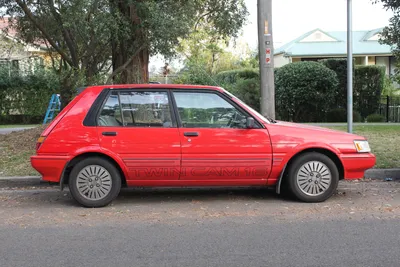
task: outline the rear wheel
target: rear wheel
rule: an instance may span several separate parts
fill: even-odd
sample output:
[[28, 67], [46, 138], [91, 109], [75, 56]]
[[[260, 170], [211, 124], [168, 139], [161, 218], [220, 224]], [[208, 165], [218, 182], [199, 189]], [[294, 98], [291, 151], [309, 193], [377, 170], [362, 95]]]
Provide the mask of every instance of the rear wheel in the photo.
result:
[[328, 156], [314, 152], [310, 152], [302, 155], [295, 159], [290, 166], [288, 171], [287, 182], [289, 191], [299, 200], [307, 202], [322, 202], [331, 197], [337, 188], [339, 180], [339, 174], [338, 169], [334, 162]]
[[76, 201], [83, 206], [88, 207], [102, 207], [111, 203], [119, 194], [121, 186], [121, 178], [118, 170], [112, 163], [102, 158], [96, 157], [91, 157], [83, 160], [75, 165], [71, 172], [69, 182], [69, 186], [71, 194]]

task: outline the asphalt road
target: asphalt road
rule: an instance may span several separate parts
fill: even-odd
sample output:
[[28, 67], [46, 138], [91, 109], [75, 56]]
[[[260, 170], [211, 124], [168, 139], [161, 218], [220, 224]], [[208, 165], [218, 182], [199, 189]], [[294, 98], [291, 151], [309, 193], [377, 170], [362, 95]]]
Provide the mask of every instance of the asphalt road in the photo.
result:
[[264, 189], [146, 189], [124, 190], [121, 195], [111, 206], [99, 209], [88, 209], [77, 206], [70, 196], [68, 191], [60, 192], [53, 187], [12, 185], [0, 181], [0, 266], [7, 266], [264, 266], [399, 266], [400, 258], [400, 182], [389, 182], [341, 183], [338, 191], [327, 203], [307, 204], [277, 197], [272, 191]]

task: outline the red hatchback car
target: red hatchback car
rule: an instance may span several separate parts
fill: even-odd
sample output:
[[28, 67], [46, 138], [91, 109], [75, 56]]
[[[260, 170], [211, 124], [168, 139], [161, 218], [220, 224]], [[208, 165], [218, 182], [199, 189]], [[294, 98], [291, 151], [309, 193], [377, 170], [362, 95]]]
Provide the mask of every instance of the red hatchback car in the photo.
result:
[[204, 86], [148, 84], [144, 85], [95, 86], [84, 89], [51, 123], [38, 140], [36, 155], [31, 157], [31, 164], [43, 177], [44, 181], [59, 182], [62, 188], [67, 183], [74, 199], [85, 207], [99, 207], [107, 205], [117, 197], [122, 186], [166, 186], [170, 187], [189, 186], [275, 186], [278, 194], [282, 186], [297, 199], [307, 202], [321, 202], [329, 198], [335, 191], [340, 179], [358, 179], [363, 177], [366, 170], [374, 166], [376, 160], [365, 137], [327, 129], [266, 119], [223, 88]]

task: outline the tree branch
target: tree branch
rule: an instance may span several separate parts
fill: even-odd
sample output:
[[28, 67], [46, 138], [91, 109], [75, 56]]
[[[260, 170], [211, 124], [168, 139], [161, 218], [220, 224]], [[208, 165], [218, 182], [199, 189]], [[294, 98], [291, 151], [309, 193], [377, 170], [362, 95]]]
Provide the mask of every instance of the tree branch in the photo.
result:
[[61, 56], [66, 62], [72, 66], [73, 64], [72, 60], [61, 50], [55, 42], [46, 31], [43, 27], [43, 26], [39, 24], [36, 20], [34, 16], [24, 1], [18, 0], [16, 0], [16, 3], [22, 8], [25, 13], [25, 14], [29, 19], [39, 30], [48, 41], [51, 45]]
[[61, 16], [60, 15], [57, 11], [54, 6], [54, 1], [52, 0], [48, 0], [49, 6], [52, 13], [56, 20], [59, 24], [62, 30], [62, 33], [63, 35], [69, 50], [70, 50], [71, 58], [73, 65], [71, 66], [77, 67], [79, 66], [79, 62], [77, 56], [76, 50], [76, 46], [73, 42], [69, 32], [68, 30], [64, 28]]

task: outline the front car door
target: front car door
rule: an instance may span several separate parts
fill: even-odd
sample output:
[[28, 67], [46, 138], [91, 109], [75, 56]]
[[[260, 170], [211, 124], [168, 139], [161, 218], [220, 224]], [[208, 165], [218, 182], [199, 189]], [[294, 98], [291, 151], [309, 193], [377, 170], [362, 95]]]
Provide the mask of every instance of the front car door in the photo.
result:
[[97, 123], [98, 134], [102, 148], [116, 154], [122, 159], [129, 173], [127, 180], [178, 180], [179, 178], [181, 155], [180, 140], [179, 133], [174, 115], [173, 115], [169, 91], [160, 89], [123, 89], [121, 90], [112, 90], [100, 112]]
[[244, 184], [251, 184], [251, 180], [256, 181], [267, 180], [271, 170], [272, 158], [272, 150], [268, 131], [256, 120], [255, 129], [246, 129], [246, 118], [250, 115], [228, 97], [218, 91], [208, 90], [195, 90], [185, 89], [183, 90], [173, 90], [173, 94], [180, 126], [180, 134], [182, 150], [181, 179], [190, 180], [206, 180], [215, 181], [230, 180], [240, 184], [237, 180], [242, 180]]

